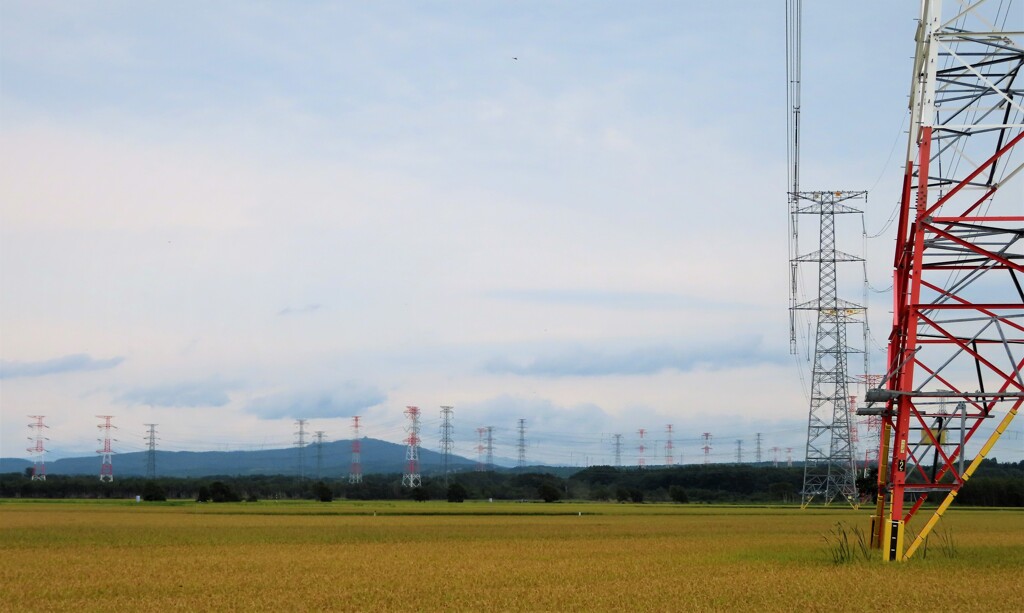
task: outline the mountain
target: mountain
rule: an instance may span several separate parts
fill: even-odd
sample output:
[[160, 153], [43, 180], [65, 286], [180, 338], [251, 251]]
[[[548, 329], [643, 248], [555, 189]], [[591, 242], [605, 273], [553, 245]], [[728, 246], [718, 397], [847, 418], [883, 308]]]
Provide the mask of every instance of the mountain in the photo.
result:
[[[219, 452], [164, 451], [156, 450], [156, 475], [171, 477], [194, 477], [218, 475], [299, 474], [299, 448]], [[376, 439], [364, 438], [361, 442], [361, 461], [364, 474], [385, 473], [402, 473], [406, 466], [406, 446]], [[351, 459], [351, 441], [342, 440], [323, 444], [321, 448], [321, 475], [326, 478], [348, 476]], [[99, 474], [101, 458], [97, 455], [87, 457], [65, 458], [46, 463], [47, 474]], [[147, 451], [113, 455], [114, 476], [142, 476], [146, 475]], [[421, 474], [428, 475], [441, 471], [443, 457], [440, 453], [420, 448], [419, 453]], [[303, 448], [303, 473], [307, 476], [316, 476], [317, 446], [312, 444]], [[32, 462], [19, 458], [0, 458], [0, 473], [21, 472], [32, 466]], [[473, 470], [477, 462], [453, 454], [449, 459], [449, 468], [453, 471]]]

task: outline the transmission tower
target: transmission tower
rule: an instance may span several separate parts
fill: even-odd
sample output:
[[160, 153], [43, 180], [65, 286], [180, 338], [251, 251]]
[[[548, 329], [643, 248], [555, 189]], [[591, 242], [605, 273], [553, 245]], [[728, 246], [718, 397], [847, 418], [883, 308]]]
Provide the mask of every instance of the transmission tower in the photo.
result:
[[525, 419], [520, 418], [518, 422], [518, 451], [517, 468], [520, 470], [524, 470], [526, 463], [526, 449], [525, 426]]
[[[885, 388], [869, 390], [862, 413], [882, 416], [879, 456], [879, 495], [873, 521], [873, 545], [881, 548], [884, 560], [901, 561], [911, 558], [1015, 416], [1024, 398], [1024, 320], [1024, 262], [1021, 161], [1012, 157], [1024, 137], [1024, 115], [1019, 78], [1024, 68], [1024, 12], [1010, 3], [962, 3], [921, 0], [910, 101], [911, 116], [904, 179], [898, 216], [894, 264], [894, 323], [889, 339]], [[909, 546], [904, 550], [906, 526], [933, 495], [944, 496]], [[954, 405], [952, 415], [942, 410]]]
[[406, 439], [406, 470], [402, 478], [402, 485], [411, 488], [421, 487], [421, 480], [418, 449], [420, 441], [419, 435], [420, 429], [420, 410], [414, 406], [407, 406], [404, 412], [407, 418], [406, 431], [408, 435]]
[[117, 429], [111, 422], [114, 416], [106, 415], [98, 415], [97, 418], [104, 421], [97, 426], [103, 434], [102, 438], [98, 440], [104, 445], [97, 452], [102, 458], [99, 480], [102, 482], [113, 482], [112, 454], [116, 453], [112, 450], [112, 442], [116, 440], [111, 438], [111, 429]]
[[647, 430], [642, 428], [638, 430], [639, 441], [638, 450], [638, 468], [642, 470], [645, 466], [645, 456], [644, 456], [646, 448], [644, 442], [645, 435]]
[[299, 430], [295, 433], [296, 437], [296, 445], [298, 453], [298, 472], [300, 480], [305, 478], [304, 470], [305, 468], [305, 447], [306, 443], [305, 438], [306, 433], [305, 426], [308, 420], [304, 419], [296, 419], [294, 423], [298, 426]]
[[780, 447], [775, 446], [771, 447], [769, 451], [772, 453], [772, 459], [773, 467], [778, 468]]
[[445, 487], [447, 488], [449, 484], [449, 468], [450, 458], [453, 447], [453, 427], [452, 423], [453, 411], [453, 406], [440, 406], [442, 422], [440, 428], [441, 437], [440, 441]]
[[755, 450], [755, 462], [759, 465], [762, 461], [762, 433], [756, 433]]
[[791, 448], [786, 448], [786, 457], [787, 467], [792, 467], [792, 453], [793, 449]]
[[613, 434], [614, 444], [614, 461], [617, 468], [621, 467], [622, 434]]
[[485, 462], [485, 454], [486, 450], [485, 441], [485, 436], [487, 432], [487, 427], [477, 427], [478, 441], [477, 450], [478, 454], [477, 471], [482, 472], [486, 470], [487, 466]]
[[352, 428], [353, 436], [351, 446], [351, 459], [350, 470], [348, 480], [349, 484], [358, 484], [362, 482], [361, 448], [360, 429], [360, 416], [353, 416], [352, 421]]
[[33, 466], [31, 478], [32, 481], [45, 481], [46, 477], [45, 458], [45, 448], [44, 441], [48, 440], [43, 434], [44, 428], [49, 428], [44, 423], [45, 416], [39, 415], [30, 415], [29, 417], [35, 421], [29, 424], [30, 431], [34, 434], [28, 439], [34, 443], [32, 447], [27, 448], [31, 455], [33, 462]]
[[[859, 305], [838, 296], [837, 263], [864, 262], [861, 258], [836, 249], [836, 216], [864, 213], [848, 204], [852, 200], [866, 199], [866, 191], [800, 191], [801, 42], [802, 0], [787, 0], [787, 26], [788, 178], [790, 273], [790, 350], [797, 354], [797, 316], [800, 311], [816, 312], [816, 322], [802, 500], [803, 507], [818, 497], [828, 504], [838, 497], [856, 506], [855, 453], [851, 439], [851, 423], [848, 408], [848, 356], [847, 327], [852, 324], [866, 325], [866, 305]], [[818, 217], [818, 249], [804, 254], [799, 247], [799, 218], [806, 215]], [[798, 281], [801, 264], [816, 264], [818, 275], [817, 298], [801, 302]]]
[[737, 464], [741, 464], [743, 460], [742, 445], [742, 440], [737, 438], [735, 442], [736, 444], [736, 460]]
[[673, 436], [673, 425], [669, 423], [666, 427], [665, 459], [666, 466], [670, 466], [674, 465]]
[[486, 448], [486, 464], [488, 470], [494, 470], [493, 447], [493, 426], [488, 426], [486, 429], [486, 436], [485, 440]]
[[704, 452], [703, 464], [708, 465], [710, 457], [712, 434], [708, 432], [704, 432], [702, 435], [703, 441], [704, 439], [704, 444], [702, 448]]
[[147, 443], [146, 462], [146, 471], [147, 479], [152, 480], [156, 478], [156, 441], [158, 440], [156, 436], [156, 426], [159, 424], [144, 424], [148, 429], [148, 433], [145, 439]]
[[315, 438], [316, 452], [316, 478], [319, 482], [321, 478], [322, 472], [322, 455], [323, 437], [326, 431], [314, 431]]

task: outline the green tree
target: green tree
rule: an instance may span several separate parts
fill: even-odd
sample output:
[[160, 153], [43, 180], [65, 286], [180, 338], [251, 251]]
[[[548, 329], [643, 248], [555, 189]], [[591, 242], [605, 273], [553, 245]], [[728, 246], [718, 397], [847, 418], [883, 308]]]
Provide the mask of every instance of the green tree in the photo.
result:
[[147, 480], [143, 486], [142, 499], [145, 501], [166, 501], [166, 494], [163, 488], [159, 484], [151, 480]]
[[314, 497], [321, 502], [331, 502], [333, 499], [333, 493], [330, 487], [323, 481], [319, 481], [313, 485], [312, 490]]
[[447, 492], [447, 501], [451, 503], [463, 503], [468, 496], [468, 491], [461, 483], [453, 483], [449, 485]]
[[680, 486], [674, 485], [669, 487], [669, 495], [672, 500], [677, 503], [684, 504], [689, 502], [688, 496], [684, 488]]
[[545, 503], [550, 503], [555, 502], [561, 499], [561, 493], [559, 489], [550, 483], [543, 483], [538, 488], [538, 494]]

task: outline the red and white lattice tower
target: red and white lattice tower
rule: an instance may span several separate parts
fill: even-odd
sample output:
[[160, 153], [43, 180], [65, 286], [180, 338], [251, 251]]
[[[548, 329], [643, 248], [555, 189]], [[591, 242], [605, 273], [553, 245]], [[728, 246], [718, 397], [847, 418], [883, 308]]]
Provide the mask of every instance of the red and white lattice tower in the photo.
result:
[[[877, 466], [882, 420], [881, 415], [868, 415], [863, 417], [866, 438], [864, 446], [865, 450], [864, 459], [864, 476], [867, 476], [871, 467]], [[865, 394], [870, 390], [877, 388], [882, 382], [885, 376], [878, 374], [868, 374], [863, 376], [862, 380], [865, 388]]]
[[712, 448], [711, 443], [712, 438], [712, 434], [708, 432], [702, 434], [703, 441], [704, 439], [704, 444], [702, 448], [704, 452], [704, 457], [703, 462], [705, 465], [709, 463], [710, 459], [710, 453]]
[[856, 416], [857, 408], [857, 395], [849, 395], [849, 406], [850, 418], [849, 422], [850, 426], [850, 437], [851, 445], [855, 447], [859, 442], [859, 424]]
[[478, 434], [478, 444], [476, 448], [478, 453], [477, 472], [483, 472], [487, 470], [487, 466], [485, 460], [486, 447], [485, 443], [485, 439], [488, 429], [485, 427], [478, 427], [476, 430]]
[[350, 470], [348, 480], [349, 484], [357, 484], [362, 482], [361, 447], [360, 432], [360, 416], [353, 416], [352, 421], [352, 428], [353, 436], [351, 444], [351, 459]]
[[645, 466], [646, 461], [645, 456], [646, 447], [644, 441], [647, 430], [642, 428], [637, 431], [639, 436], [638, 455], [637, 460], [638, 464], [638, 468], [643, 469]]
[[[948, 2], [921, 0], [910, 96], [909, 136], [895, 241], [893, 326], [889, 336], [885, 387], [871, 391], [863, 412], [883, 417], [879, 456], [878, 496], [873, 522], [873, 545], [882, 548], [884, 560], [903, 561], [912, 557], [1015, 416], [1024, 400], [1024, 258], [1021, 155], [1024, 138], [1024, 102], [1021, 95], [1021, 77], [1024, 72], [1024, 10], [1007, 2]], [[925, 502], [941, 501], [922, 527], [905, 529]], [[904, 551], [904, 534], [917, 535]], [[954, 414], [943, 414], [942, 406], [954, 406]]]
[[45, 448], [44, 441], [48, 440], [43, 434], [44, 428], [49, 428], [44, 423], [44, 416], [40, 415], [32, 415], [28, 417], [36, 421], [29, 424], [29, 427], [34, 434], [28, 439], [34, 443], [32, 447], [27, 448], [31, 455], [33, 462], [33, 466], [31, 478], [32, 481], [45, 481], [46, 477], [45, 460]]
[[792, 467], [792, 453], [793, 449], [791, 448], [787, 448], [785, 449], [786, 453], [786, 463], [787, 467]]
[[779, 453], [781, 448], [776, 446], [769, 448], [772, 454], [772, 458], [773, 466], [777, 468], [779, 463]]
[[665, 459], [666, 466], [671, 466], [675, 464], [674, 460], [673, 425], [669, 423], [666, 427]]
[[97, 426], [103, 433], [103, 437], [99, 440], [103, 445], [101, 449], [96, 452], [102, 456], [102, 461], [99, 479], [102, 482], [113, 482], [113, 477], [112, 456], [114, 452], [112, 449], [112, 444], [111, 429], [116, 427], [112, 425], [111, 421], [114, 416], [106, 415], [98, 415], [96, 417], [104, 421]]
[[404, 412], [408, 420], [406, 430], [408, 435], [405, 441], [407, 446], [406, 453], [406, 469], [402, 479], [402, 486], [414, 488], [421, 486], [421, 479], [418, 453], [420, 440], [419, 436], [420, 428], [420, 410], [414, 406], [408, 406]]

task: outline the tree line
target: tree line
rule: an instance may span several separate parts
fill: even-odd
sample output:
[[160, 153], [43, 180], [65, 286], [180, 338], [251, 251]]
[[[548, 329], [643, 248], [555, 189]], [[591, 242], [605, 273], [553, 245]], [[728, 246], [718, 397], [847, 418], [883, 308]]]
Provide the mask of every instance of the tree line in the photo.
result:
[[[350, 484], [345, 478], [316, 480], [283, 475], [219, 476], [200, 478], [161, 477], [151, 480], [140, 477], [128, 477], [101, 483], [97, 477], [78, 475], [48, 475], [45, 481], [31, 481], [29, 472], [0, 474], [0, 498], [133, 498], [138, 495], [147, 500], [186, 499], [213, 502], [301, 499], [395, 500], [404, 499], [465, 501], [470, 500], [577, 500], [638, 502], [715, 503], [799, 503], [803, 468], [740, 464], [712, 464], [638, 469], [595, 465], [565, 477], [543, 472], [490, 471], [453, 473], [446, 479], [440, 475], [424, 476], [420, 488], [410, 489], [402, 486], [400, 474], [364, 474], [362, 483]], [[957, 505], [1023, 507], [1024, 503], [1024, 462], [1006, 463], [987, 459], [957, 497]], [[858, 479], [858, 488], [866, 500], [874, 500], [876, 482], [871, 472]]]

